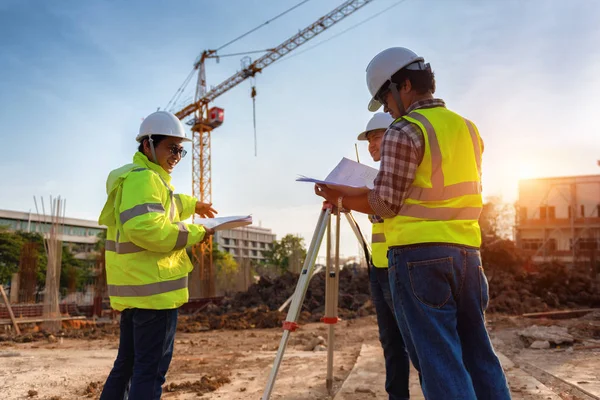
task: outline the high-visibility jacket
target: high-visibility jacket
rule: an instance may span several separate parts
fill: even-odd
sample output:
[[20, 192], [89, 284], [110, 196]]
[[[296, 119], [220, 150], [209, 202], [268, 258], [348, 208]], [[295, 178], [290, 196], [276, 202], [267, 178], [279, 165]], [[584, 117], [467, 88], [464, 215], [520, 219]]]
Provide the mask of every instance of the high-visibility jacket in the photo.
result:
[[107, 180], [107, 190], [108, 198], [98, 222], [107, 226], [106, 251], [106, 269], [108, 289], [112, 308], [119, 310], [130, 308], [155, 309], [172, 309], [180, 306], [188, 301], [188, 273], [194, 268], [184, 248], [200, 242], [204, 237], [205, 231], [202, 226], [179, 222], [193, 215], [197, 200], [192, 197], [173, 193], [173, 188], [170, 183], [170, 175], [158, 165], [150, 162], [144, 154], [137, 152], [133, 158], [133, 162], [111, 172]]
[[375, 267], [380, 268], [388, 268], [388, 263], [387, 254], [388, 246], [385, 239], [384, 222], [376, 222], [372, 224], [372, 231], [371, 250], [372, 262]]
[[481, 243], [481, 234], [478, 221], [482, 208], [481, 183], [481, 160], [483, 144], [476, 127], [472, 122], [443, 107], [417, 109], [403, 118], [419, 127], [423, 133], [425, 146], [423, 159], [417, 169], [415, 179], [397, 216], [384, 219], [384, 228], [387, 245], [391, 247], [421, 243], [448, 243], [479, 247]]

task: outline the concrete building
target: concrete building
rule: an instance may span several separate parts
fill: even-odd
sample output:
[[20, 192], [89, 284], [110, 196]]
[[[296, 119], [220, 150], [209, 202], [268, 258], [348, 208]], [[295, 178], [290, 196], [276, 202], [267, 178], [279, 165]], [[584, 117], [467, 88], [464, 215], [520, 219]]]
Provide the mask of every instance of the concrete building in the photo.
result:
[[[58, 236], [70, 249], [74, 253], [76, 258], [85, 259], [93, 250], [98, 239], [97, 235], [107, 229], [101, 226], [95, 221], [72, 218], [65, 218], [63, 234]], [[44, 233], [50, 230], [49, 216], [44, 222], [44, 216], [35, 213], [4, 210], [0, 210], [0, 227], [4, 227], [12, 231], [18, 231]]]
[[534, 262], [543, 262], [555, 260], [571, 264], [596, 264], [600, 254], [600, 175], [561, 177], [520, 180], [519, 185], [519, 196], [516, 212], [515, 237], [517, 246], [530, 254]]
[[275, 241], [276, 235], [272, 233], [271, 229], [253, 226], [249, 226], [216, 232], [214, 239], [220, 249], [229, 253], [239, 262], [242, 260], [250, 260], [250, 262], [259, 262], [264, 260], [263, 251], [272, 249], [272, 243]]

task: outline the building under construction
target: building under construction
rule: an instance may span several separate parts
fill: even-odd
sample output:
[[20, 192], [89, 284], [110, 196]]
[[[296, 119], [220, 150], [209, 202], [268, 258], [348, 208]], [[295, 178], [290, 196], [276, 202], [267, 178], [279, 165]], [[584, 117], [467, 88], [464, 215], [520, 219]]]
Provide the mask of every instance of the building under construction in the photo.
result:
[[545, 178], [521, 180], [519, 184], [519, 196], [516, 213], [515, 237], [517, 246], [527, 252], [535, 263], [554, 261], [564, 262], [571, 265], [578, 264], [597, 266], [600, 259], [598, 255], [600, 248], [600, 175], [577, 176]]

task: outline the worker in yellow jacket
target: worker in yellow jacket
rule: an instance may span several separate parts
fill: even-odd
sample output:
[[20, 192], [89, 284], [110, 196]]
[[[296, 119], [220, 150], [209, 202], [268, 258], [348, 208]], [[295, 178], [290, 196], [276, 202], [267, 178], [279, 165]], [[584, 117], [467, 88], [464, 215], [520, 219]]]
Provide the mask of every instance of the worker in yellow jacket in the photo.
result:
[[174, 193], [170, 174], [186, 152], [181, 143], [190, 142], [179, 119], [169, 112], [157, 111], [143, 120], [136, 140], [140, 144], [132, 162], [109, 173], [106, 185], [108, 198], [98, 222], [108, 228], [105, 248], [108, 291], [112, 308], [121, 312], [119, 349], [114, 366], [108, 377], [101, 396], [102, 400], [122, 399], [129, 385], [129, 400], [149, 400], [160, 399], [165, 378], [172, 356], [179, 307], [188, 301], [188, 275], [193, 267], [185, 248], [208, 239], [215, 232], [201, 226], [181, 222], [196, 213], [203, 217], [213, 217], [216, 212], [210, 204], [202, 203], [190, 196]]
[[482, 210], [481, 169], [483, 142], [474, 123], [447, 108], [444, 101], [433, 96], [436, 88], [434, 73], [424, 59], [409, 49], [394, 47], [382, 51], [373, 58], [366, 70], [366, 79], [371, 98], [368, 109], [374, 112], [382, 106], [395, 120], [385, 133], [381, 146], [381, 164], [373, 189], [364, 195], [342, 196], [340, 192], [326, 187], [316, 186], [315, 190], [329, 202], [347, 209], [378, 215], [384, 219], [384, 230], [388, 251], [389, 278], [395, 314], [411, 358], [418, 361], [424, 398], [436, 400], [510, 399], [507, 381], [486, 329], [484, 315], [489, 300], [488, 285], [480, 257], [481, 234], [478, 219]]
[[[384, 220], [376, 215], [369, 215], [369, 219], [372, 223], [371, 258], [371, 265], [369, 269], [370, 286], [372, 299], [376, 312], [379, 334], [379, 339], [383, 349], [386, 371], [385, 387], [389, 400], [403, 400], [409, 398], [409, 380], [410, 364], [405, 342], [400, 331], [395, 317], [388, 275], [387, 246], [384, 229]], [[390, 114], [380, 112], [374, 114], [367, 124], [366, 129], [358, 135], [357, 140], [362, 141], [368, 141], [368, 150], [374, 161], [379, 162], [381, 158], [380, 147], [385, 131], [394, 121]]]

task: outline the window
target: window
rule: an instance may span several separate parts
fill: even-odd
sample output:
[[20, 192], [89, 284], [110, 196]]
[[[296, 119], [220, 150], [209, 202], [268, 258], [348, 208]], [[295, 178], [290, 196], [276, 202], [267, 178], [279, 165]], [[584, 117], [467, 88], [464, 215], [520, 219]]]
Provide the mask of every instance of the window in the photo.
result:
[[577, 249], [580, 250], [598, 250], [599, 248], [598, 240], [594, 238], [579, 238], [577, 241]]
[[568, 209], [568, 218], [571, 219], [572, 217], [572, 208], [569, 204]]
[[600, 204], [598, 204], [597, 207], [597, 217], [600, 217]]
[[260, 247], [263, 249], [265, 249], [265, 243], [260, 243]]
[[527, 250], [536, 250], [540, 248], [543, 244], [543, 239], [522, 239], [522, 249]]
[[257, 251], [256, 250], [252, 250], [252, 256], [257, 256]]
[[585, 217], [585, 208], [583, 204], [580, 207], [581, 213], [581, 217]]
[[256, 248], [257, 246], [257, 242], [253, 241], [252, 243], [252, 247]]
[[548, 209], [548, 218], [551, 219], [555, 219], [555, 207], [553, 206], [549, 206]]
[[226, 238], [224, 238], [224, 245], [229, 245], [230, 243], [230, 239]]
[[541, 207], [540, 208], [540, 219], [546, 219], [547, 215], [547, 207], [543, 206]]

